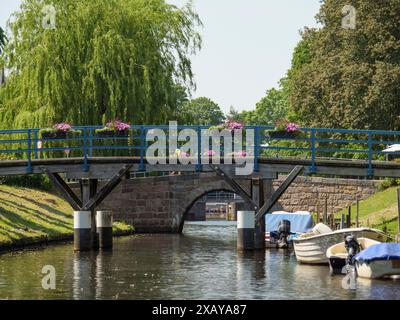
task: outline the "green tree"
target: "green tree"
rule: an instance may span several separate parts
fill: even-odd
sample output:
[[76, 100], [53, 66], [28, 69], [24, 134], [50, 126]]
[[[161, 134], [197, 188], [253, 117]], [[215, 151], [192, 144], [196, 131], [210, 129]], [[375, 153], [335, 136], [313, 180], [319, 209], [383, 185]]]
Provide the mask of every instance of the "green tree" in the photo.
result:
[[[2, 54], [7, 41], [7, 38], [3, 29], [0, 26], [0, 57]], [[3, 63], [0, 59], [0, 85], [2, 85], [5, 79], [5, 77], [4, 72], [5, 74], [4, 67]], [[0, 96], [0, 102], [1, 100], [1, 94]]]
[[[201, 41], [197, 28], [201, 23], [197, 14], [193, 12], [190, 3], [181, 9], [162, 0], [54, 0], [50, 1], [32, 0], [24, 0], [20, 11], [15, 14], [15, 21], [10, 24], [11, 37], [5, 53], [8, 68], [11, 72], [7, 84], [1, 89], [6, 91], [0, 111], [0, 122], [3, 127], [41, 127], [50, 125], [55, 122], [67, 121], [77, 124], [99, 124], [107, 119], [118, 118], [137, 124], [164, 123], [173, 116], [179, 103], [177, 96], [177, 85], [191, 89], [194, 85], [190, 57], [200, 49]], [[45, 4], [54, 4], [56, 11], [56, 29], [43, 29], [41, 21], [43, 16], [42, 10]]]
[[0, 56], [3, 52], [3, 50], [6, 44], [7, 38], [3, 29], [0, 26]]
[[288, 113], [288, 106], [286, 98], [283, 93], [283, 89], [277, 89], [273, 88], [266, 91], [266, 96], [261, 99], [256, 105], [256, 109], [252, 118], [253, 119], [251, 124], [256, 125], [272, 125], [278, 120], [286, 118]]
[[[399, 130], [400, 92], [400, 2], [396, 0], [375, 1], [363, 0], [324, 0], [317, 18], [322, 25], [321, 29], [312, 31], [312, 39], [310, 43], [308, 61], [298, 70], [293, 74], [290, 97], [292, 108], [304, 125], [323, 127], [332, 127]], [[356, 29], [346, 29], [342, 27], [343, 14], [341, 9], [350, 3], [356, 10]]]
[[183, 104], [178, 110], [177, 119], [180, 124], [191, 125], [217, 125], [223, 122], [225, 118], [223, 113], [219, 105], [210, 99], [205, 97], [200, 97], [189, 101]]

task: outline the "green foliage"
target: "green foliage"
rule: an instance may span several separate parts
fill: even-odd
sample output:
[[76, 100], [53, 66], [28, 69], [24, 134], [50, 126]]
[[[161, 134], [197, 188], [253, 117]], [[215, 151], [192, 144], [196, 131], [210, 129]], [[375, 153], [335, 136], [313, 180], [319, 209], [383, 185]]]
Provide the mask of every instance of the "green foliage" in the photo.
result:
[[[45, 134], [54, 134], [62, 131], [59, 130], [55, 128], [47, 128], [45, 129], [41, 129], [39, 132], [39, 136], [42, 137], [44, 133]], [[74, 130], [72, 129], [67, 132], [66, 131], [67, 137], [71, 137], [80, 136], [82, 135], [82, 131], [80, 130]]]
[[382, 191], [387, 189], [391, 187], [400, 185], [400, 179], [390, 178], [386, 178], [386, 179], [382, 181], [379, 185], [379, 190]]
[[345, 0], [324, 0], [317, 18], [323, 27], [317, 30], [312, 30], [304, 35], [305, 45], [305, 50], [300, 50], [304, 58], [301, 68], [295, 68], [291, 76], [291, 103], [294, 112], [302, 123], [307, 126], [345, 128], [398, 130], [400, 126], [398, 115], [400, 107], [400, 18], [400, 4], [398, 0], [389, 0], [381, 2], [365, 0], [354, 0], [349, 3], [355, 7], [357, 14], [357, 22], [356, 29], [344, 29], [341, 24], [343, 17], [341, 9], [350, 2]]
[[222, 123], [225, 118], [223, 113], [219, 105], [210, 99], [205, 97], [201, 97], [185, 102], [178, 108], [177, 113], [177, 120], [179, 124], [186, 125], [217, 125]]
[[[2, 185], [0, 188], [0, 210], [1, 214], [0, 225], [0, 248], [11, 247], [18, 245], [32, 244], [37, 241], [67, 239], [72, 239], [73, 235], [73, 211], [67, 202], [55, 195], [50, 193], [36, 190]], [[133, 233], [134, 228], [121, 222], [114, 222], [113, 227], [113, 231], [114, 235], [129, 235]]]
[[24, 175], [22, 176], [8, 176], [0, 177], [0, 185], [3, 184], [11, 186], [15, 186], [19, 187], [30, 188], [41, 190], [48, 191], [52, 189], [52, 186], [50, 181], [46, 175]]
[[[181, 9], [167, 3], [163, 0], [56, 0], [52, 1], [24, 0], [20, 11], [15, 14], [15, 20], [10, 26], [11, 36], [5, 52], [7, 67], [12, 71], [5, 86], [0, 91], [0, 122], [4, 128], [45, 127], [57, 122], [67, 121], [74, 124], [95, 125], [102, 123], [103, 119], [125, 119], [131, 123], [146, 124], [154, 124], [165, 123], [175, 113], [179, 100], [178, 85], [191, 89], [194, 85], [190, 57], [200, 49], [201, 39], [196, 29], [201, 23], [189, 4]], [[43, 29], [41, 25], [42, 10], [44, 5], [52, 3], [56, 9], [56, 30]]]

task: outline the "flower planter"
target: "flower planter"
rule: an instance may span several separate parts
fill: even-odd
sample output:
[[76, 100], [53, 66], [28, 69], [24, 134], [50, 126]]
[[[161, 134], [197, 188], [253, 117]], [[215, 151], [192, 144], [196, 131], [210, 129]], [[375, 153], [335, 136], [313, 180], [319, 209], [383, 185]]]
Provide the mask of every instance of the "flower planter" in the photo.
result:
[[111, 130], [107, 130], [103, 131], [100, 131], [96, 132], [96, 135], [100, 137], [128, 137], [129, 133], [128, 130], [117, 131]]
[[269, 131], [268, 133], [270, 138], [275, 139], [295, 139], [297, 136], [297, 132], [278, 131]]
[[67, 132], [63, 131], [58, 131], [56, 132], [43, 132], [41, 135], [43, 140], [44, 139], [66, 139], [67, 137]]

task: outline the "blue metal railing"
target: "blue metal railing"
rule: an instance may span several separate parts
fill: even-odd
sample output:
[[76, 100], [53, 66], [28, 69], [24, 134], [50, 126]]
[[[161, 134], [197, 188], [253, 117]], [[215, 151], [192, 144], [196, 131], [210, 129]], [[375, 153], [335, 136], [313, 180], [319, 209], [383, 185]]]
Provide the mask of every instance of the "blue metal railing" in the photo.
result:
[[[158, 129], [166, 131], [166, 146], [168, 142], [168, 125], [157, 126], [137, 125], [131, 127], [127, 135], [117, 136], [103, 136], [95, 132], [102, 126], [77, 126], [73, 128], [75, 133], [59, 138], [46, 138], [42, 137], [39, 129], [0, 130], [0, 161], [22, 159], [27, 161], [27, 173], [32, 172], [32, 164], [35, 159], [52, 158], [83, 157], [83, 171], [89, 171], [89, 157], [98, 156], [106, 157], [117, 156], [139, 157], [139, 171], [146, 171], [146, 151], [148, 144], [146, 137], [149, 130]], [[400, 131], [368, 130], [356, 130], [317, 128], [303, 128], [294, 136], [271, 137], [269, 133], [274, 128], [270, 126], [250, 126], [245, 128], [254, 130], [253, 152], [255, 172], [259, 170], [259, 158], [263, 157], [308, 159], [312, 162], [308, 170], [311, 174], [317, 171], [317, 160], [322, 159], [341, 159], [365, 161], [368, 165], [367, 176], [373, 176], [373, 160], [385, 160], [385, 156], [382, 150], [390, 144], [400, 144]], [[185, 129], [193, 129], [196, 133], [198, 141], [196, 153], [197, 163], [196, 170], [201, 171], [202, 167], [202, 130], [206, 130], [210, 126], [178, 126], [178, 131]], [[185, 144], [185, 140], [178, 143], [178, 148]], [[163, 141], [162, 137], [157, 141]]]

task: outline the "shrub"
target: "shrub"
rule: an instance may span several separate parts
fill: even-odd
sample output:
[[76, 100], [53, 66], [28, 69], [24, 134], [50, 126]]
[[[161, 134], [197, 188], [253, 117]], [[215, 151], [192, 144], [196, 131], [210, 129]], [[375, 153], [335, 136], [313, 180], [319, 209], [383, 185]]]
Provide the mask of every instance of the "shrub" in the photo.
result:
[[387, 189], [391, 187], [399, 185], [400, 179], [390, 178], [386, 178], [386, 179], [382, 181], [378, 187], [380, 191], [386, 190]]
[[46, 175], [25, 175], [21, 176], [6, 176], [0, 177], [0, 184], [5, 184], [5, 185], [21, 187], [38, 189], [40, 190], [47, 191], [51, 190], [52, 186], [50, 181]]

